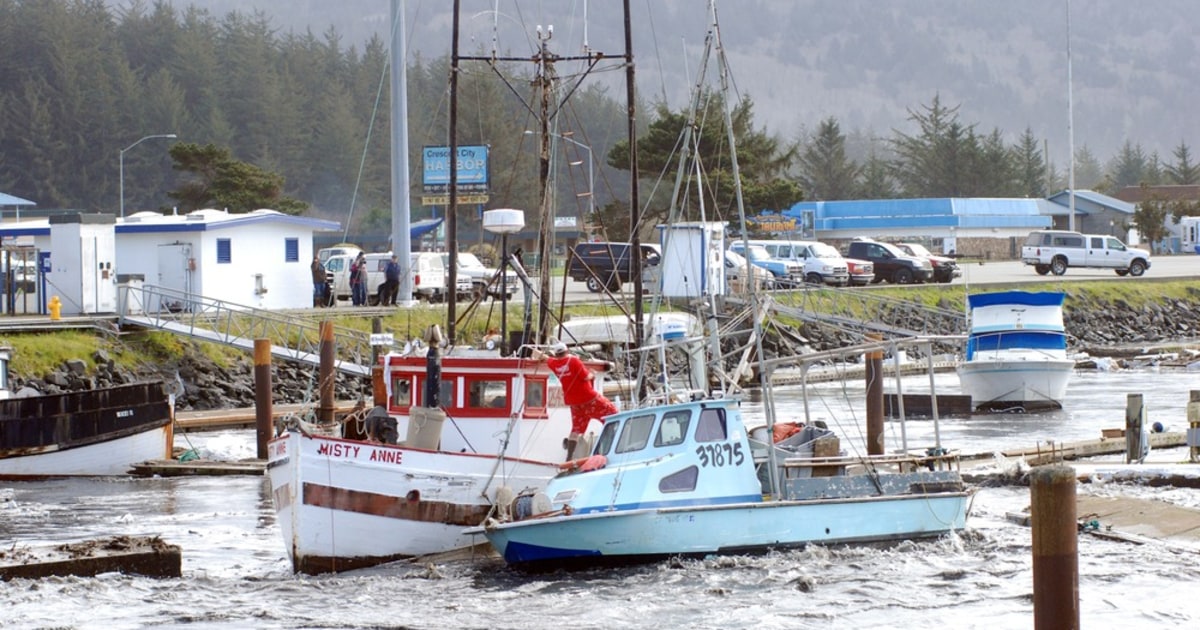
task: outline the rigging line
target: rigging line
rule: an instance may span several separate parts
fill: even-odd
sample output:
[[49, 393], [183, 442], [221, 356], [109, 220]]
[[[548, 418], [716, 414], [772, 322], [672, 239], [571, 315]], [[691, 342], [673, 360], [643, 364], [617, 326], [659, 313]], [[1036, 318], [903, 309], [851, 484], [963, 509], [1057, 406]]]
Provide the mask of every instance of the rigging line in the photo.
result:
[[[358, 196], [361, 186], [375, 121], [379, 111], [385, 80], [389, 75], [390, 63], [390, 54], [384, 60], [382, 67], [375, 100], [363, 145], [363, 149], [353, 191], [342, 240], [347, 241]], [[417, 21], [415, 19], [406, 39], [406, 47], [411, 45], [413, 29]], [[393, 21], [391, 31], [391, 39], [389, 43], [395, 42], [397, 22]], [[415, 15], [419, 18], [420, 10], [420, 2]], [[393, 125], [397, 121], [392, 121]]]
[[[667, 95], [667, 90], [665, 82], [665, 72], [663, 68], [662, 59], [655, 25], [653, 15], [653, 4], [656, 0], [646, 0], [647, 13], [650, 29], [656, 60], [658, 66], [661, 95], [661, 99], [664, 104], [668, 102]], [[684, 59], [686, 67], [686, 56]]]

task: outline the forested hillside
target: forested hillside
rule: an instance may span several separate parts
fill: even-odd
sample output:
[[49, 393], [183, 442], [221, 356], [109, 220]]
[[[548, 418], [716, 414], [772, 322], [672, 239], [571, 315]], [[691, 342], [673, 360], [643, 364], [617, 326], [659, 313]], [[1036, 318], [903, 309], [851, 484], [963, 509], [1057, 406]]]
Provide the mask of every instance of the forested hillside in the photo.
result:
[[[388, 223], [390, 115], [386, 88], [388, 0], [336, 3], [271, 0], [170, 2], [38, 0], [0, 0], [0, 190], [33, 200], [41, 207], [115, 212], [119, 194], [118, 158], [124, 152], [126, 208], [168, 210], [187, 173], [173, 171], [166, 145], [177, 142], [228, 148], [232, 156], [284, 176], [286, 194], [311, 205], [309, 213], [338, 219], [358, 230], [385, 229]], [[945, 0], [745, 1], [719, 3], [723, 37], [733, 65], [735, 95], [748, 103], [739, 133], [772, 141], [746, 144], [774, 152], [761, 161], [781, 168], [763, 175], [764, 207], [784, 207], [799, 195], [811, 199], [901, 196], [1040, 196], [1066, 185], [1065, 4], [1016, 0], [1001, 3]], [[1198, 4], [1181, 0], [1157, 0], [1144, 6], [1112, 0], [1077, 1], [1073, 16], [1076, 186], [1111, 190], [1140, 182], [1197, 183], [1191, 152]], [[529, 68], [514, 62], [494, 72], [484, 64], [466, 65], [460, 79], [460, 143], [492, 146], [492, 207], [537, 208], [537, 164]], [[635, 7], [635, 48], [640, 92], [639, 123], [643, 131], [675, 129], [691, 86], [708, 22], [703, 1], [662, 0]], [[614, 62], [582, 81], [556, 132], [564, 137], [559, 204], [574, 204], [592, 172], [597, 208], [628, 198], [616, 145], [625, 135], [623, 76]], [[410, 157], [417, 200], [421, 146], [446, 144], [449, 4], [408, 1]], [[534, 24], [558, 23], [551, 47], [562, 54], [577, 54], [583, 36], [578, 3], [500, 3], [503, 19], [495, 19], [490, 1], [464, 0], [463, 52], [487, 52], [496, 23], [501, 53], [526, 54]], [[621, 21], [608, 4], [591, 2], [587, 34], [590, 48], [619, 54]], [[144, 136], [170, 133], [176, 140], [155, 139], [131, 146]], [[778, 174], [799, 189], [771, 183]], [[651, 156], [663, 146], [638, 147]]]

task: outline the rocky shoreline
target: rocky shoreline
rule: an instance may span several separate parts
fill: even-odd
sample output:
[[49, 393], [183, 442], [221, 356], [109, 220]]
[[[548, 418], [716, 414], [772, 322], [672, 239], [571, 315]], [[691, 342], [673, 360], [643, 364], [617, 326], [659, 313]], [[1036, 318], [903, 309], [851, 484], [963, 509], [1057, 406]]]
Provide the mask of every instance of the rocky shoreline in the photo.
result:
[[[1118, 366], [1145, 355], [1156, 355], [1185, 364], [1198, 361], [1200, 353], [1192, 348], [1200, 346], [1200, 290], [1190, 299], [1167, 299], [1136, 307], [1120, 299], [1110, 302], [1084, 296], [1065, 310], [1065, 324], [1075, 350], [1092, 356], [1113, 358]], [[181, 411], [237, 408], [254, 406], [254, 366], [250, 356], [239, 357], [230, 367], [219, 365], [201, 352], [186, 353], [175, 361], [135, 373], [120, 370], [106, 352], [98, 351], [91, 357], [97, 367], [88, 374], [87, 362], [75, 358], [41, 378], [13, 377], [14, 392], [28, 386], [41, 393], [57, 393], [161, 378], [176, 389], [177, 409]], [[818, 350], [855, 344], [862, 340], [857, 335], [823, 327], [812, 326], [796, 329], [781, 328], [765, 345], [767, 354], [794, 353], [796, 340]], [[313, 367], [276, 360], [273, 365], [274, 401], [280, 404], [313, 402], [317, 399], [316, 371]], [[341, 400], [371, 400], [370, 380], [338, 374], [335, 396]], [[954, 334], [961, 331], [945, 330], [930, 334]], [[884, 322], [901, 327], [903, 322]]]

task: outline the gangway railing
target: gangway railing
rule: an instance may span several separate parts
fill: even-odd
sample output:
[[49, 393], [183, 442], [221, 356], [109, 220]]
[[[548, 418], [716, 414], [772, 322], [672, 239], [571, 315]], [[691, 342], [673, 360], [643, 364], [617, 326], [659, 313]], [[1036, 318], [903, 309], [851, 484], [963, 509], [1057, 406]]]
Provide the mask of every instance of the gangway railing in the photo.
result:
[[[256, 338], [272, 340], [271, 353], [273, 357], [320, 366], [320, 327], [318, 321], [158, 286], [122, 284], [118, 286], [118, 312], [120, 325], [130, 324], [238, 347], [252, 352]], [[373, 351], [369, 334], [356, 331], [334, 330], [335, 359], [334, 366], [338, 371], [357, 376], [370, 376]]]
[[962, 312], [923, 305], [915, 302], [877, 295], [872, 291], [822, 287], [809, 285], [800, 290], [772, 292], [773, 309], [788, 316], [805, 321], [834, 326], [841, 330], [853, 330], [865, 333], [876, 333], [886, 339], [936, 335], [965, 335], [967, 331], [966, 315]]

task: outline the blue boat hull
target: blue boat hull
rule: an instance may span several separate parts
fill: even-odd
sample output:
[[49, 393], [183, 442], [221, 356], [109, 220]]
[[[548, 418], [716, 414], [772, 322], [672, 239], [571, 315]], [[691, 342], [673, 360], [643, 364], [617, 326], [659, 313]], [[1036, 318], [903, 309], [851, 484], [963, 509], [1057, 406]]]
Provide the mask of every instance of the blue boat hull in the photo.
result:
[[572, 563], [590, 566], [601, 564], [618, 564], [678, 556], [695, 557], [719, 554], [751, 553], [804, 546], [811, 543], [822, 545], [879, 542], [939, 536], [964, 528], [970, 493], [964, 492], [807, 501], [758, 502], [713, 506], [632, 510], [543, 518], [490, 526], [483, 532], [508, 564], [525, 569], [569, 567]]

